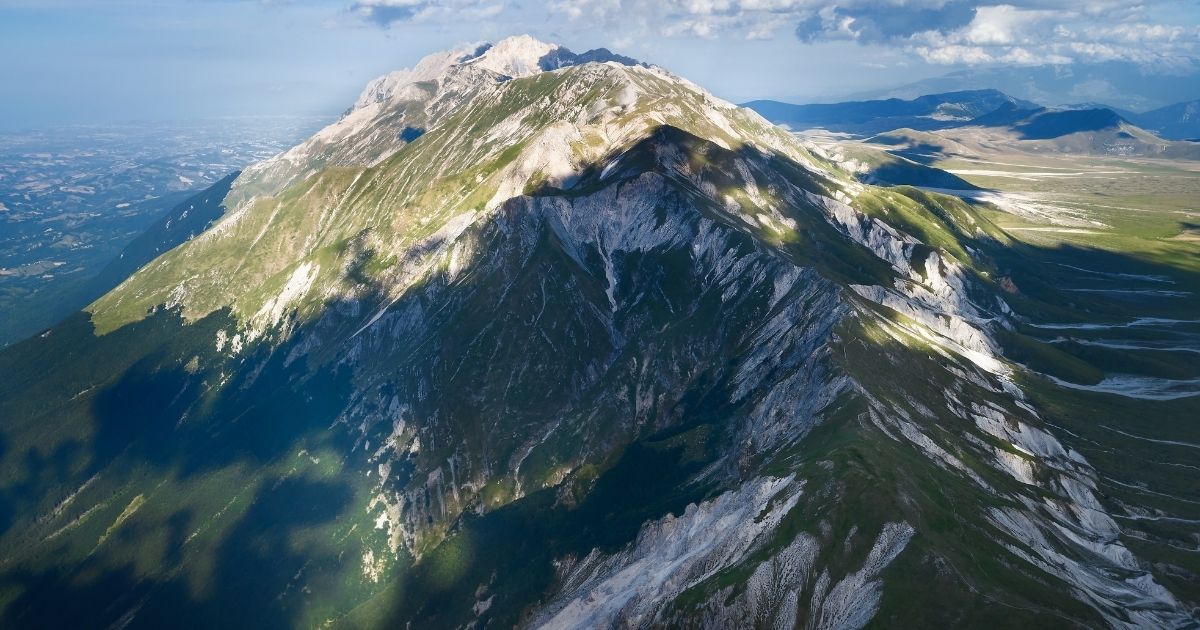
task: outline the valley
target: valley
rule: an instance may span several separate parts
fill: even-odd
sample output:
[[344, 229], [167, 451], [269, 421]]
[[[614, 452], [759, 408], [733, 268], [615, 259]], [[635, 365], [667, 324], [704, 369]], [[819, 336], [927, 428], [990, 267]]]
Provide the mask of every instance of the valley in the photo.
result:
[[0, 313], [0, 347], [47, 328], [115, 286], [115, 282], [98, 281], [96, 277], [131, 242], [179, 204], [248, 163], [269, 157], [319, 126], [320, 120], [307, 116], [251, 119], [89, 126], [0, 132]]

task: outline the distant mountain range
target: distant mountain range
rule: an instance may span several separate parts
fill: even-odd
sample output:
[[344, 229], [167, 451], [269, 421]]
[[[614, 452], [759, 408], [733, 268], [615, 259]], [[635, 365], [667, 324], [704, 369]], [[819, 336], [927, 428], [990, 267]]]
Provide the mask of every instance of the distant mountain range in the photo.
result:
[[1165, 140], [1186, 140], [1200, 138], [1200, 101], [1180, 103], [1139, 114], [1097, 103], [1080, 104], [1057, 108], [1043, 107], [993, 89], [923, 95], [912, 100], [891, 99], [824, 104], [796, 105], [769, 100], [754, 101], [744, 104], [773, 122], [796, 130], [818, 128], [854, 134], [872, 135], [900, 129], [932, 131], [964, 127], [1008, 128], [1022, 140], [1048, 140], [1079, 133], [1108, 132], [1103, 140], [1126, 140], [1137, 137], [1153, 145], [1159, 144], [1153, 134]]
[[1123, 114], [1133, 123], [1166, 139], [1200, 141], [1200, 99], [1190, 101], [1178, 103], [1139, 114]]
[[864, 134], [872, 134], [899, 128], [930, 130], [958, 126], [1000, 108], [1035, 109], [1038, 104], [1014, 98], [997, 90], [989, 89], [925, 95], [911, 100], [891, 99], [822, 104], [795, 105], [771, 100], [756, 100], [744, 104], [773, 122], [795, 129], [822, 127], [834, 131]]
[[1200, 84], [1200, 65], [1173, 68], [1169, 71], [1148, 69], [1142, 64], [1114, 61], [1096, 64], [1081, 63], [1068, 65], [1022, 66], [983, 68], [972, 68], [895, 87], [847, 95], [846, 100], [860, 100], [893, 98], [910, 99], [923, 95], [968, 90], [995, 89], [1020, 99], [1055, 106], [1081, 102], [1102, 103], [1128, 111], [1146, 111], [1197, 98], [1196, 86]]

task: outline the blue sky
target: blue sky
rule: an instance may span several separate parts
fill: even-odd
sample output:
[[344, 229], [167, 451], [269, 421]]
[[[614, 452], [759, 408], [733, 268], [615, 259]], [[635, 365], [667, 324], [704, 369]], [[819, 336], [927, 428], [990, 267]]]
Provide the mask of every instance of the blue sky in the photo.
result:
[[255, 115], [329, 113], [344, 109], [370, 78], [413, 63], [428, 52], [523, 32], [579, 50], [602, 46], [666, 67], [735, 102], [765, 97], [798, 102], [828, 99], [965, 69], [1046, 64], [1077, 66], [1117, 60], [1132, 63], [1160, 74], [1200, 69], [1200, 4], [1194, 0], [1117, 1], [1017, 0], [992, 4], [970, 0], [845, 0], [836, 3], [801, 0], [445, 0], [0, 0], [0, 128], [20, 128], [59, 124]]

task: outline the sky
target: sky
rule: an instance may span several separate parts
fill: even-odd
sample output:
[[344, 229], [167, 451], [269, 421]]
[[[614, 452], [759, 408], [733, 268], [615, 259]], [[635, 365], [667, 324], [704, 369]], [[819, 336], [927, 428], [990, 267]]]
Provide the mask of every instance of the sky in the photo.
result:
[[998, 4], [968, 0], [651, 0], [43, 0], [0, 0], [0, 129], [18, 129], [58, 125], [270, 115], [333, 115], [347, 107], [370, 78], [413, 64], [427, 53], [523, 33], [579, 51], [601, 46], [667, 68], [736, 103], [763, 97], [795, 102], [828, 101], [955, 72], [1041, 65], [1073, 69], [1119, 62], [1153, 75], [1200, 77], [1200, 0], [1010, 0]]

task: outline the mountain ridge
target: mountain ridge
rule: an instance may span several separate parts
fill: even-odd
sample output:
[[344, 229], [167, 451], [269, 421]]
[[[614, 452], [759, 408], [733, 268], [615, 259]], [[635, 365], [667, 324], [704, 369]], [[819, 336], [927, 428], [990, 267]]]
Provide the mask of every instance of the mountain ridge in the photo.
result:
[[1200, 100], [1190, 100], [1166, 106], [1153, 110], [1133, 114], [1129, 118], [1139, 125], [1165, 138], [1175, 140], [1190, 140], [1194, 141], [1200, 137]]
[[[157, 258], [63, 326], [0, 354], [0, 366], [19, 377], [0, 385], [0, 412], [22, 421], [8, 430], [0, 470], [8, 522], [0, 546], [28, 572], [2, 586], [8, 621], [85, 617], [150, 626], [175, 618], [202, 625], [243, 604], [258, 625], [744, 625], [860, 627], [874, 619], [981, 620], [1002, 613], [1025, 622], [1052, 611], [1079, 624], [1186, 626], [1190, 614], [1121, 541], [1085, 458], [1056, 439], [1024, 392], [998, 338], [1015, 320], [998, 258], [1012, 241], [974, 205], [932, 192], [865, 185], [831, 158], [762, 119], [654, 66], [591, 63], [535, 72], [524, 62], [503, 67], [532, 74], [516, 78], [467, 63], [437, 75], [438, 85], [401, 84], [389, 109], [368, 103], [370, 113], [240, 176], [226, 202], [229, 212], [201, 234]], [[391, 132], [416, 122], [424, 133], [401, 145]], [[61, 462], [21, 473], [44, 450]], [[160, 544], [139, 542], [134, 531], [169, 534]], [[79, 564], [98, 578], [68, 582]], [[928, 577], [933, 590], [896, 575]]]
[[437, 122], [442, 114], [453, 109], [464, 99], [474, 98], [510, 78], [525, 78], [542, 73], [586, 63], [612, 63], [629, 66], [645, 66], [634, 59], [613, 54], [606, 49], [597, 49], [577, 54], [562, 46], [542, 43], [528, 36], [507, 38], [496, 45], [478, 44], [426, 56], [411, 69], [395, 71], [369, 82], [353, 105], [338, 120], [322, 129], [310, 139], [276, 157], [251, 166], [235, 184], [231, 205], [235, 210], [256, 194], [272, 194], [325, 166], [372, 165], [384, 159], [424, 132], [425, 128]]

